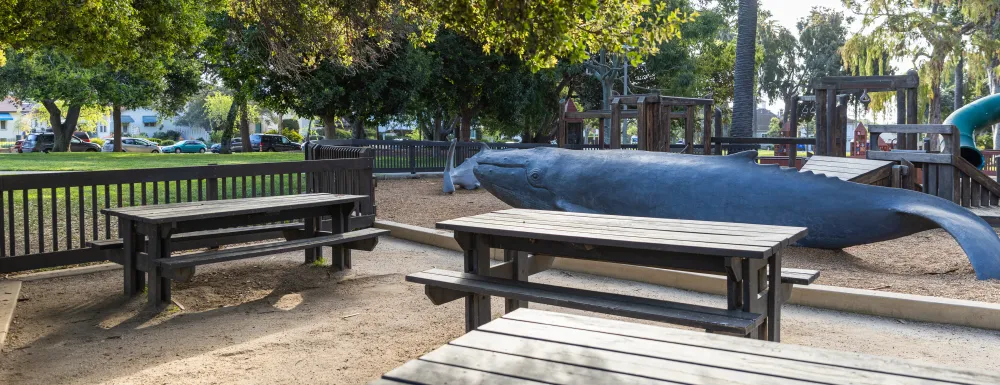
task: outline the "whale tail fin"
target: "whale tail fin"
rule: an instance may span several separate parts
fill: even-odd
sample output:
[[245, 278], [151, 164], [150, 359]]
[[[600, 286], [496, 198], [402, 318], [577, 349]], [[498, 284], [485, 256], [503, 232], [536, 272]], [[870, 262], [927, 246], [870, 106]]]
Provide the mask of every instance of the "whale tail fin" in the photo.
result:
[[444, 172], [443, 173], [443, 192], [450, 194], [454, 192], [455, 190], [454, 184], [451, 173], [454, 166], [454, 154], [457, 143], [457, 139], [454, 139], [451, 144], [447, 153], [447, 158]]
[[1000, 238], [989, 224], [982, 219], [966, 209], [943, 199], [923, 194], [924, 199], [915, 202], [909, 201], [899, 207], [893, 208], [898, 212], [933, 222], [953, 236], [966, 254], [972, 265], [978, 279], [1000, 279]]

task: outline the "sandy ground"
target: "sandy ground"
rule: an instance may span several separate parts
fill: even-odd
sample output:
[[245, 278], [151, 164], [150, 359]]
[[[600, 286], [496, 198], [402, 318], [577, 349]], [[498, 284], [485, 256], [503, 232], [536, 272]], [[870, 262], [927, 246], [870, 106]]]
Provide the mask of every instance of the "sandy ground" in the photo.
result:
[[[424, 297], [422, 286], [404, 282], [404, 274], [433, 267], [460, 269], [461, 254], [386, 237], [373, 253], [356, 252], [352, 271], [331, 274], [326, 267], [302, 265], [300, 252], [204, 267], [191, 283], [175, 285], [174, 297], [185, 309], [175, 307], [156, 315], [142, 310], [143, 298], [127, 300], [121, 295], [121, 272], [117, 271], [24, 283], [9, 344], [0, 355], [0, 384], [276, 384], [364, 384], [391, 369], [462, 335], [464, 322], [461, 300], [436, 308]], [[899, 357], [993, 371], [1000, 356], [1000, 332], [911, 322], [792, 306], [783, 307], [782, 342], [832, 349]], [[638, 283], [552, 270], [532, 277], [533, 281], [724, 307], [724, 298]], [[495, 316], [500, 314], [502, 301], [493, 299]], [[551, 307], [531, 305], [535, 308], [555, 310]]]
[[[790, 267], [821, 270], [820, 284], [1000, 303], [1000, 281], [977, 281], [970, 263], [962, 250], [947, 232], [937, 229], [890, 241], [852, 247], [838, 251], [803, 248], [791, 248], [784, 256], [784, 267]], [[441, 193], [441, 180], [436, 178], [401, 180], [379, 180], [376, 192], [379, 219], [433, 228], [438, 221], [510, 208], [485, 190], [459, 190], [453, 196]]]

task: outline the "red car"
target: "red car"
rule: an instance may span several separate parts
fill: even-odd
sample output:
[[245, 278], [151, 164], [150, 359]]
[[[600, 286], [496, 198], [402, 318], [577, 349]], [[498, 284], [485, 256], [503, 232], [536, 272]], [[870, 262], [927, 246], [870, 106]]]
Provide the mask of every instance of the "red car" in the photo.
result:
[[21, 148], [23, 143], [23, 140], [17, 140], [14, 145], [11, 151], [12, 153], [15, 152], [20, 153], [22, 152]]

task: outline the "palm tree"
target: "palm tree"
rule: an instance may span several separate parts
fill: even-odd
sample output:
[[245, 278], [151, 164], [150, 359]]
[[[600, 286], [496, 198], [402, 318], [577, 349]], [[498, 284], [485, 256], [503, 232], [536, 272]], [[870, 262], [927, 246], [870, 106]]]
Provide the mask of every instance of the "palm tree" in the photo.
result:
[[755, 56], [758, 8], [757, 0], [739, 0], [737, 41], [734, 71], [734, 99], [732, 125], [730, 132], [732, 137], [753, 137], [752, 129], [755, 105], [754, 98]]

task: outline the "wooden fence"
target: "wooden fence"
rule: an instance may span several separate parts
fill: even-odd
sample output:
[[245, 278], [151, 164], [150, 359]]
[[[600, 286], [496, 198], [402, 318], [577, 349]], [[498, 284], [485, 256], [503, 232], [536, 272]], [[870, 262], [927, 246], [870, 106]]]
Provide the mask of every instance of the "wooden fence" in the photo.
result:
[[365, 227], [373, 224], [375, 211], [372, 158], [285, 162], [256, 164], [77, 172], [40, 173], [0, 176], [0, 205], [3, 209], [0, 219], [0, 273], [4, 273], [106, 260], [105, 254], [87, 245], [88, 241], [118, 238], [116, 220], [99, 213], [103, 208], [306, 193], [323, 192], [366, 195], [370, 198], [360, 203], [352, 222], [352, 227]]

